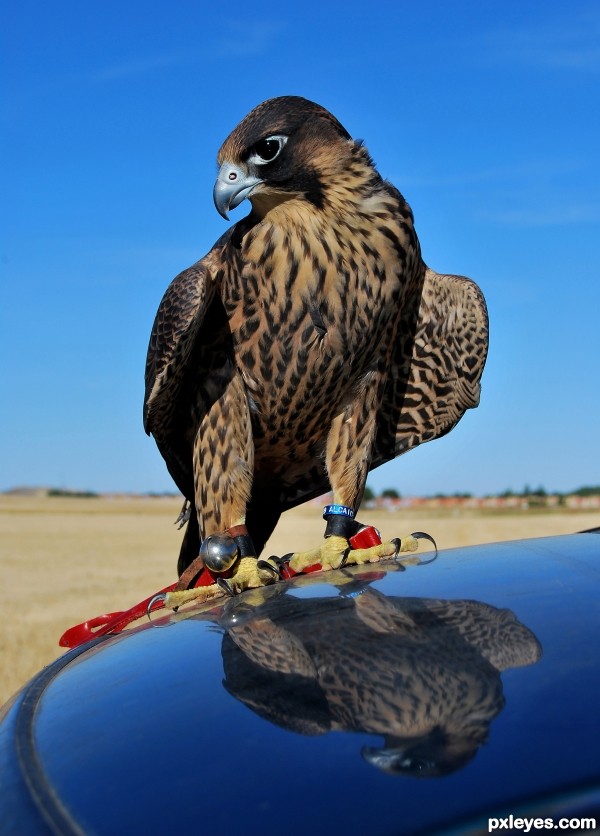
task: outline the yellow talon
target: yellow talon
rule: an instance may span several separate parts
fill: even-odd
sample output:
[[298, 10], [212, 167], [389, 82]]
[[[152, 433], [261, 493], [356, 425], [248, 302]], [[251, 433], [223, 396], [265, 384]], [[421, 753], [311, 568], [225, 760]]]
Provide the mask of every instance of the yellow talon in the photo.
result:
[[257, 559], [254, 557], [242, 557], [239, 562], [235, 567], [233, 576], [228, 581], [229, 585], [235, 593], [265, 585], [265, 579], [262, 579], [257, 567]]
[[361, 564], [378, 561], [402, 552], [415, 552], [418, 548], [418, 540], [411, 535], [401, 539], [399, 544], [391, 541], [363, 549], [348, 550], [348, 542], [345, 538], [338, 536], [332, 536], [325, 539], [322, 546], [318, 549], [305, 552], [295, 553], [290, 560], [290, 567], [297, 572], [301, 572], [313, 565], [320, 564], [323, 569], [337, 569], [343, 564]]
[[164, 604], [165, 608], [176, 609], [192, 601], [196, 601], [202, 603], [222, 594], [221, 589], [215, 584], [207, 586], [203, 586], [186, 590], [170, 592], [166, 594]]
[[413, 552], [417, 551], [419, 546], [417, 538], [412, 535], [408, 535], [400, 539], [399, 553], [406, 552]]
[[[242, 557], [237, 564], [233, 576], [227, 579], [227, 584], [235, 594], [246, 590], [265, 586], [268, 582], [273, 580], [273, 574], [265, 570], [258, 571], [256, 557]], [[167, 593], [164, 602], [166, 608], [175, 609], [191, 601], [202, 603], [224, 594], [223, 590], [217, 583], [181, 591]]]
[[290, 566], [294, 572], [301, 572], [313, 565], [320, 564], [323, 569], [339, 568], [342, 562], [344, 554], [348, 548], [348, 542], [345, 538], [338, 536], [332, 536], [325, 539], [321, 547], [317, 549], [293, 554], [290, 560]]
[[[293, 571], [300, 573], [317, 564], [325, 570], [336, 569], [345, 564], [358, 565], [379, 561], [396, 554], [415, 552], [418, 548], [418, 540], [411, 535], [364, 549], [349, 549], [348, 541], [342, 537], [335, 535], [325, 538], [320, 548], [309, 551], [296, 553], [290, 558], [289, 565]], [[276, 565], [269, 560], [261, 559], [261, 567], [255, 557], [242, 557], [236, 565], [232, 576], [226, 580], [232, 592], [236, 593], [265, 586], [276, 579], [277, 573], [270, 570], [263, 564], [268, 564], [277, 570]], [[191, 601], [202, 603], [223, 594], [221, 587], [217, 583], [188, 590], [167, 593], [165, 600], [165, 607], [175, 609]], [[415, 562], [413, 557], [402, 558], [403, 563]]]

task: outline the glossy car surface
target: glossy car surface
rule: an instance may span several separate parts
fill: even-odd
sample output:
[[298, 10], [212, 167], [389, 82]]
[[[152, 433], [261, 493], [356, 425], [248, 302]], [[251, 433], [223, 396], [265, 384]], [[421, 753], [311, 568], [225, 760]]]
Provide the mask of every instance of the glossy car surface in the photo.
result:
[[403, 567], [392, 561], [296, 578], [210, 606], [191, 608], [73, 650], [40, 673], [4, 710], [0, 726], [0, 834], [75, 833], [105, 834], [182, 832], [216, 834], [401, 834], [487, 831], [488, 817], [598, 815], [600, 796], [600, 532], [582, 534], [442, 551], [434, 562]]

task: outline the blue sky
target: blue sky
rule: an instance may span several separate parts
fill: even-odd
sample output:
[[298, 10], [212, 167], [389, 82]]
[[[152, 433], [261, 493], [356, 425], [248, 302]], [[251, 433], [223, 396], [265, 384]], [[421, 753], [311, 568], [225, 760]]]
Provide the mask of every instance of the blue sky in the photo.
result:
[[[226, 228], [211, 202], [218, 146], [237, 123], [259, 101], [281, 94], [304, 95], [331, 109], [353, 136], [364, 139], [381, 172], [403, 192], [413, 209], [425, 260], [436, 270], [470, 275], [487, 296], [491, 323], [490, 351], [480, 408], [469, 412], [453, 433], [373, 472], [369, 484], [377, 490], [393, 486], [404, 494], [464, 491], [482, 493], [539, 486], [562, 490], [600, 481], [599, 415], [600, 215], [600, 6], [595, 2], [384, 2], [254, 4], [110, 0], [101, 3], [21, 1], [4, 7], [1, 34], [3, 92], [0, 337], [4, 361], [0, 415], [0, 490], [25, 483], [103, 490], [168, 491], [173, 485], [152, 440], [144, 434], [141, 421], [145, 351], [154, 313], [171, 277], [203, 255]], [[247, 203], [233, 214], [234, 220], [246, 213]]]

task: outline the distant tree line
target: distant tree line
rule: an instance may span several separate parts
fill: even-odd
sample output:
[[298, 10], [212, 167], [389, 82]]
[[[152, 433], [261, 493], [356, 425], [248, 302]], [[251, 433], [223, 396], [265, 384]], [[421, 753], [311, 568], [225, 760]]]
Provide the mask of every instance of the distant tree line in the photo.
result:
[[[365, 490], [363, 502], [371, 501], [378, 498], [399, 500], [403, 497], [398, 490], [394, 488], [385, 488], [380, 494], [376, 494], [368, 485]], [[459, 498], [471, 498], [473, 494], [469, 493], [457, 492], [458, 493], [448, 494], [438, 493], [430, 497], [438, 499], [448, 497]]]
[[89, 491], [72, 490], [56, 488], [52, 488], [47, 491], [47, 497], [58, 497], [81, 498], [96, 498], [100, 496], [97, 492]]
[[[533, 490], [528, 484], [520, 492], [508, 489], [499, 494], [488, 494], [487, 499], [496, 496], [503, 498], [523, 498], [532, 502], [544, 500], [549, 494], [542, 485]], [[48, 497], [60, 497], [95, 498], [102, 495], [90, 490], [73, 490], [58, 488], [51, 488], [46, 491]], [[368, 502], [378, 498], [398, 500], [402, 498], [401, 492], [394, 488], [386, 488], [378, 495], [371, 487], [367, 485], [364, 493], [363, 502]], [[600, 495], [600, 485], [595, 486], [584, 486], [569, 492], [549, 492], [553, 496], [557, 496], [562, 499], [567, 496], [587, 497]], [[439, 492], [426, 498], [441, 499], [451, 498], [468, 499], [473, 497], [473, 493], [465, 492], [443, 493]], [[151, 497], [163, 497], [178, 496], [177, 493], [165, 491], [166, 492], [150, 492], [144, 495]]]
[[[534, 490], [527, 484], [521, 492], [508, 489], [499, 494], [488, 494], [487, 499], [496, 496], [503, 498], [522, 498], [530, 500], [544, 500], [549, 494], [542, 485]], [[551, 491], [551, 495], [561, 498], [568, 496], [575, 496], [586, 497], [600, 495], [600, 485], [596, 486], [584, 486], [569, 492], [563, 492]], [[367, 502], [379, 498], [401, 499], [401, 495], [395, 488], [387, 488], [377, 495], [367, 484], [363, 501]], [[462, 499], [469, 499], [473, 497], [473, 493], [465, 492], [456, 492], [452, 493], [437, 493], [427, 497], [435, 499], [457, 498]]]
[[600, 495], [600, 486], [583, 486], [577, 490], [572, 492], [572, 495], [580, 496], [584, 497]]
[[532, 489], [527, 484], [521, 492], [514, 492], [509, 489], [498, 495], [504, 498], [516, 497], [529, 498], [544, 498], [550, 495], [561, 497], [572, 496], [577, 496], [586, 497], [600, 495], [600, 485], [596, 486], [584, 486], [574, 490], [566, 492], [555, 491], [547, 492], [542, 485], [536, 489]]

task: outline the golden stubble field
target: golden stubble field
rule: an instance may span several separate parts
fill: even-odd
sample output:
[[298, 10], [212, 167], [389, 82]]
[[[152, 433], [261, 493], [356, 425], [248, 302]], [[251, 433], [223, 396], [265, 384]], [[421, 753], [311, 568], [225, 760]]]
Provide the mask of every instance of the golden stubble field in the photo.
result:
[[[2, 496], [0, 506], [0, 705], [38, 670], [62, 653], [57, 641], [66, 628], [96, 615], [126, 609], [175, 579], [175, 565], [182, 533], [173, 524], [181, 505], [180, 500], [159, 498], [65, 498]], [[501, 513], [464, 511], [460, 512], [403, 513], [369, 512], [360, 517], [377, 526], [385, 537], [397, 536], [422, 529], [433, 535], [442, 549], [472, 544], [576, 532], [600, 524], [598, 513], [540, 512]], [[318, 505], [306, 505], [286, 513], [267, 547], [267, 553], [279, 554], [314, 547], [323, 535], [323, 523]]]

